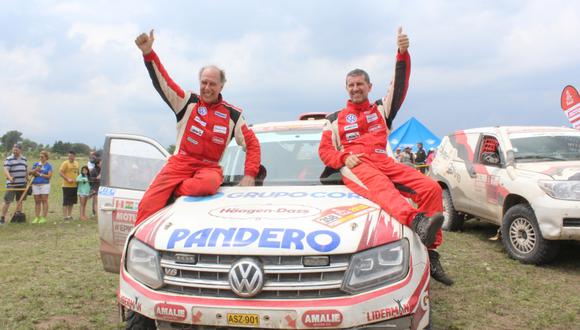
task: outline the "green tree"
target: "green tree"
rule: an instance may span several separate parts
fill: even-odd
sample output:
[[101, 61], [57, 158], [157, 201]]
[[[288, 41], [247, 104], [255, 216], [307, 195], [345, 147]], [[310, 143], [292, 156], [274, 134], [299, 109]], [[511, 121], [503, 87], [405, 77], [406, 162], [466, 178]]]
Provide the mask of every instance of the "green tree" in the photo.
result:
[[1, 146], [2, 150], [7, 151], [7, 152], [12, 150], [13, 145], [21, 141], [22, 139], [22, 133], [18, 131], [14, 130], [6, 132], [0, 139], [1, 141]]
[[175, 144], [172, 144], [170, 145], [165, 149], [171, 154], [173, 154], [175, 150], [176, 147]]

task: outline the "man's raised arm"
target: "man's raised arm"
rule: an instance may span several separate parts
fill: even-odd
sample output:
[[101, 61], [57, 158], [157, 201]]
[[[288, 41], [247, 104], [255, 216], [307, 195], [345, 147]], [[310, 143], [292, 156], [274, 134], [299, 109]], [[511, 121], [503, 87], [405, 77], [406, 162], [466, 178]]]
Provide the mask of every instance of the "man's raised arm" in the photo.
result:
[[408, 51], [409, 45], [409, 37], [403, 32], [402, 27], [399, 27], [397, 35], [397, 43], [398, 49], [396, 59], [395, 73], [385, 97], [381, 101], [383, 104], [384, 114], [388, 128], [390, 129], [393, 121], [405, 98], [408, 89], [411, 66], [410, 56]]
[[135, 43], [142, 52], [143, 54], [145, 64], [151, 78], [153, 85], [162, 98], [170, 107], [174, 111], [176, 115], [181, 111], [182, 111], [191, 93], [183, 91], [170, 77], [161, 63], [159, 58], [152, 47], [154, 40], [154, 30], [151, 30], [149, 34], [143, 33], [138, 36], [135, 40]]

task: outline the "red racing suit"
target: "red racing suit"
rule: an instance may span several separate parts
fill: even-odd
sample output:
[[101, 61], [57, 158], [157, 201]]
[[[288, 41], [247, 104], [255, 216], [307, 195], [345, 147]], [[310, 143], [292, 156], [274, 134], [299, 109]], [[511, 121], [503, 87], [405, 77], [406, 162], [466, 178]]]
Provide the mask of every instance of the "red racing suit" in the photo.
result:
[[[327, 116], [319, 149], [319, 156], [326, 166], [336, 169], [341, 169], [345, 185], [354, 192], [376, 203], [402, 224], [409, 226], [418, 212], [424, 212], [429, 216], [443, 210], [442, 201], [442, 191], [437, 183], [409, 166], [395, 162], [386, 152], [387, 137], [393, 121], [405, 98], [410, 74], [410, 55], [406, 51], [404, 55], [398, 52], [394, 78], [385, 97], [371, 104], [368, 100], [360, 104], [353, 103], [349, 100], [345, 108]], [[362, 163], [349, 170], [345, 165], [345, 160], [351, 154], [365, 154], [359, 157]], [[439, 230], [434, 244], [431, 248], [435, 248], [442, 243], [442, 234]], [[418, 210], [411, 206], [404, 197], [408, 197], [418, 205]]]
[[194, 196], [212, 195], [216, 193], [223, 180], [222, 170], [219, 162], [226, 147], [232, 138], [242, 147], [246, 150], [245, 175], [256, 177], [259, 170], [261, 158], [259, 142], [254, 134], [247, 126], [242, 114], [242, 110], [224, 101], [220, 95], [217, 103], [207, 104], [197, 95], [191, 92], [185, 92], [170, 78], [155, 52], [153, 51], [144, 56], [145, 64], [155, 88], [164, 100], [174, 112], [177, 120], [177, 136], [175, 153], [170, 158], [146, 191], [140, 203], [137, 216], [136, 225], [157, 211], [165, 206], [172, 194], [179, 196], [185, 195]]

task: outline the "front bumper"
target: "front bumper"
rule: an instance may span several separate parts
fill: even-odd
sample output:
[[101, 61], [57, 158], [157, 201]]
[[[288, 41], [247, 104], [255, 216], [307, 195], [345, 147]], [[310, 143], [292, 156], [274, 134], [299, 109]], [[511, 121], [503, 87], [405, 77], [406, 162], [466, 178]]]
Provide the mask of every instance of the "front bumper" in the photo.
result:
[[532, 204], [542, 235], [545, 239], [554, 240], [580, 240], [580, 225], [577, 224], [580, 222], [580, 202], [575, 201], [558, 200], [545, 195], [534, 200]]
[[[153, 290], [139, 283], [122, 268], [120, 275], [120, 286], [118, 296], [119, 303], [125, 307], [157, 321], [161, 328], [217, 329], [238, 327], [272, 329], [352, 328], [361, 329], [421, 329], [428, 325], [429, 319], [429, 265], [426, 259], [419, 256], [412, 255], [421, 260], [410, 267], [409, 274], [402, 280], [389, 286], [360, 294], [346, 297], [311, 300], [269, 300], [212, 298], [171, 294]], [[241, 322], [251, 321], [251, 324]]]

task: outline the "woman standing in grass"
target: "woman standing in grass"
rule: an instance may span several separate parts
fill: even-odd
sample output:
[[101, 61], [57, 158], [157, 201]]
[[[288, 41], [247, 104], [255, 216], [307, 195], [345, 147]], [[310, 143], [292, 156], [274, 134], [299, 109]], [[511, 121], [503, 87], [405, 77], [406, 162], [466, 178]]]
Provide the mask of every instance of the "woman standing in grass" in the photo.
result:
[[89, 179], [90, 172], [87, 166], [82, 166], [80, 175], [76, 179], [78, 186], [78, 194], [80, 201], [80, 220], [89, 220], [86, 216], [86, 207], [87, 201], [89, 197], [91, 188], [90, 186]]
[[48, 197], [50, 190], [50, 180], [52, 176], [52, 166], [48, 162], [49, 156], [47, 151], [41, 150], [39, 157], [40, 161], [35, 163], [34, 164], [30, 173], [35, 176], [32, 182], [32, 191], [35, 203], [35, 217], [32, 221], [32, 223], [37, 223], [41, 224], [46, 223], [47, 219], [46, 219], [48, 211]]

